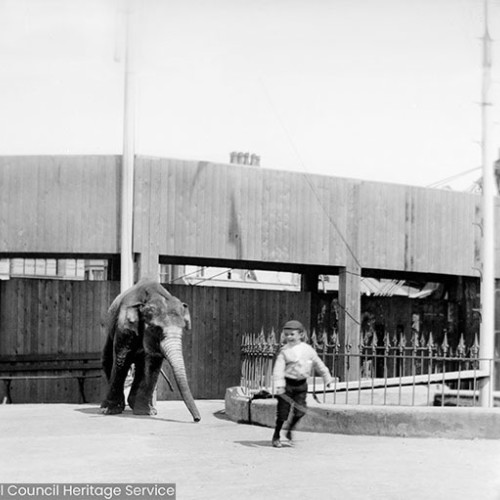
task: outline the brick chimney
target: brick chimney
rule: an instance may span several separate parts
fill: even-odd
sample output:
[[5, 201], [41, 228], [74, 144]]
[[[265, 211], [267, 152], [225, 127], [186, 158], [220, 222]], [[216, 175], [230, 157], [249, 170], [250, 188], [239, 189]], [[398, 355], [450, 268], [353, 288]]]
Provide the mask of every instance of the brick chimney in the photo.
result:
[[233, 164], [246, 165], [260, 167], [260, 156], [253, 153], [251, 154], [248, 152], [238, 152], [234, 151], [230, 153], [230, 163]]

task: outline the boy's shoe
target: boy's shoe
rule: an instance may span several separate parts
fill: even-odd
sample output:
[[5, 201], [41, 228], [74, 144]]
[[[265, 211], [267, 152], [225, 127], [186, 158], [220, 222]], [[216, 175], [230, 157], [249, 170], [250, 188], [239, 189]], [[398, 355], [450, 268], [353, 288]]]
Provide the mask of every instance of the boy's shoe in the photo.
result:
[[281, 448], [282, 446], [282, 444], [279, 438], [272, 440], [272, 446], [276, 448]]
[[293, 437], [291, 429], [290, 431], [289, 429], [286, 433], [286, 439], [290, 441], [290, 443], [291, 445], [293, 441]]

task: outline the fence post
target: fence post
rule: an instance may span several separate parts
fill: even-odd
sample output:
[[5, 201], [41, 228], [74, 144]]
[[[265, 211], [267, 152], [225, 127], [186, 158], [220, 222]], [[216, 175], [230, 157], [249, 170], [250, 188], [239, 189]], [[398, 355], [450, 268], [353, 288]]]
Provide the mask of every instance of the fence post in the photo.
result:
[[340, 270], [339, 277], [339, 303], [340, 307], [339, 320], [339, 342], [344, 355], [338, 360], [344, 365], [339, 373], [345, 373], [347, 380], [357, 380], [360, 375], [360, 360], [357, 352], [352, 356], [347, 356], [347, 345], [354, 346], [356, 350], [361, 343], [360, 336], [360, 267], [353, 265], [348, 268], [345, 267]]

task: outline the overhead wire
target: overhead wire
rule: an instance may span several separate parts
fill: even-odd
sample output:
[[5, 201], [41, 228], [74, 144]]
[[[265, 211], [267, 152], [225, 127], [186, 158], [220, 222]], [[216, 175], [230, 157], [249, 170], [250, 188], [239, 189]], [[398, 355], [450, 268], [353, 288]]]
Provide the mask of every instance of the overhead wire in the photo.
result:
[[430, 188], [434, 188], [455, 180], [468, 174], [478, 170], [481, 170], [482, 167], [474, 167], [474, 168], [463, 171], [438, 181], [436, 181], [432, 183], [427, 185], [426, 187]]
[[[344, 235], [333, 218], [328, 212], [326, 208], [310, 178], [311, 174], [305, 170], [308, 170], [295, 144], [274, 105], [262, 79], [259, 79], [269, 103], [270, 106], [275, 116], [290, 144], [303, 170], [302, 175], [318, 203], [318, 204], [325, 214], [329, 222], [334, 228], [358, 267], [361, 268], [361, 265], [355, 253]], [[196, 286], [204, 282], [208, 281], [234, 269], [233, 268], [203, 279], [193, 285]], [[188, 273], [169, 282], [169, 284], [182, 279], [198, 272], [196, 269], [194, 272]], [[347, 273], [353, 275], [361, 277], [361, 273], [355, 273], [349, 270], [346, 270]]]
[[261, 78], [258, 78], [263, 89], [269, 104], [276, 118], [289, 142], [292, 149], [304, 171], [301, 174], [307, 183], [317, 201], [327, 218], [338, 234], [348, 251], [351, 255], [357, 266], [361, 268], [361, 265], [355, 253], [335, 221], [326, 209], [321, 199], [310, 178], [311, 174], [305, 170], [309, 170], [308, 169], [301, 156], [293, 140], [275, 107], [267, 88]]
[[236, 268], [226, 268], [221, 272], [206, 278], [201, 280], [196, 283], [193, 284], [193, 286], [197, 286], [206, 281], [209, 281], [223, 274], [233, 271]]
[[199, 269], [198, 268], [193, 271], [188, 273], [186, 273], [183, 275], [170, 280], [167, 284], [172, 284], [176, 281], [178, 281], [183, 280], [183, 279], [198, 273], [199, 271]]
[[[191, 283], [192, 286], [196, 286], [203, 282], [208, 281], [221, 275], [230, 272], [234, 271], [236, 268], [224, 268], [224, 270], [219, 273], [216, 274], [203, 279], [201, 279], [196, 283]], [[199, 272], [199, 268], [198, 268], [193, 271], [185, 274], [169, 281], [168, 284], [172, 284], [176, 281], [178, 281], [198, 273]]]
[[[325, 214], [329, 222], [338, 234], [357, 266], [361, 269], [361, 265], [354, 251], [344, 235], [333, 218], [326, 209], [318, 193], [310, 179], [311, 174], [305, 170], [309, 170], [308, 169], [301, 156], [293, 140], [276, 109], [267, 89], [262, 80], [263, 79], [259, 79], [270, 106], [276, 118], [289, 142], [291, 147], [295, 154], [303, 170], [302, 175], [321, 208]], [[339, 306], [350, 319], [359, 326], [361, 326], [361, 322], [349, 312], [347, 308], [338, 303]], [[361, 277], [361, 273], [355, 273], [346, 269], [346, 273]]]

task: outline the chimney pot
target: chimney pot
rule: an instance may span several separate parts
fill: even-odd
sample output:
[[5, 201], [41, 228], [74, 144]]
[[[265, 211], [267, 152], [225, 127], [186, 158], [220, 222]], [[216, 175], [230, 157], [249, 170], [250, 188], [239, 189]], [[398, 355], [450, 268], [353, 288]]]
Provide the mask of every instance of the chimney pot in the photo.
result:
[[255, 166], [260, 166], [260, 160], [261, 160], [260, 156], [253, 153], [237, 151], [231, 151], [230, 154], [230, 164], [248, 165]]

